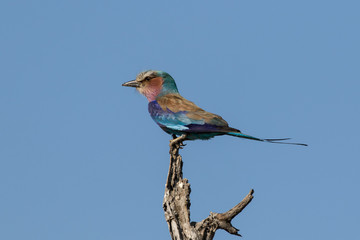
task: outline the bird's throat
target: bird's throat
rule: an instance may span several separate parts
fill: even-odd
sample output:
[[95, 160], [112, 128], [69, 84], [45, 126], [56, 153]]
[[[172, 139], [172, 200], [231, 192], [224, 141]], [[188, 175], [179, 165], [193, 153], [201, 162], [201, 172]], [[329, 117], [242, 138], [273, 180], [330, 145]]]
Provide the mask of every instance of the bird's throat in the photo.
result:
[[142, 91], [144, 92], [141, 92], [148, 100], [150, 102], [154, 101], [159, 94], [160, 92], [160, 90], [154, 89], [146, 89], [144, 90]]
[[159, 95], [162, 90], [162, 85], [163, 81], [161, 77], [157, 77], [159, 78], [155, 78], [148, 82], [145, 86], [140, 89], [139, 88], [139, 92], [145, 96], [148, 100], [150, 102], [154, 101], [158, 95]]

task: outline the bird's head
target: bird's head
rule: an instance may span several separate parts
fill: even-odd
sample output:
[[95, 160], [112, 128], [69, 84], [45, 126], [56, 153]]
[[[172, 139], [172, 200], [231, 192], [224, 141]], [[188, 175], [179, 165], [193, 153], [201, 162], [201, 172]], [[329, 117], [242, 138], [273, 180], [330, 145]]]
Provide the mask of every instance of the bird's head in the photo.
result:
[[148, 70], [140, 73], [137, 75], [136, 79], [122, 84], [122, 86], [134, 87], [142, 94], [147, 98], [149, 102], [156, 100], [157, 97], [171, 93], [178, 93], [178, 89], [174, 80], [168, 73], [161, 71]]

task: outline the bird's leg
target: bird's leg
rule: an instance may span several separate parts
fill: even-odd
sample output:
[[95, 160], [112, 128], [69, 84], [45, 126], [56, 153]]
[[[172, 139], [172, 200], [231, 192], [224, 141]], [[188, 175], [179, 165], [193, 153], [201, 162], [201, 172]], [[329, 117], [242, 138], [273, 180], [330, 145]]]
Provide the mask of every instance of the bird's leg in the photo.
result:
[[182, 142], [186, 139], [187, 135], [188, 134], [182, 134], [182, 135], [178, 137], [177, 138], [175, 134], [172, 134], [173, 139], [171, 140], [170, 141], [170, 147], [172, 147], [176, 144], [179, 144], [179, 148], [182, 149], [183, 146], [187, 146]]

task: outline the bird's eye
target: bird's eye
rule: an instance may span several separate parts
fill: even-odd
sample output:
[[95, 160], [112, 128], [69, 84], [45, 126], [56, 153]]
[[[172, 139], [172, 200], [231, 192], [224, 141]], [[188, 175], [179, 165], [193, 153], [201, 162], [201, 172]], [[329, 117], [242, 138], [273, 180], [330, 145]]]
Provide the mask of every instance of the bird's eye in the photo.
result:
[[150, 77], [148, 76], [144, 78], [144, 81], [149, 81], [150, 79]]

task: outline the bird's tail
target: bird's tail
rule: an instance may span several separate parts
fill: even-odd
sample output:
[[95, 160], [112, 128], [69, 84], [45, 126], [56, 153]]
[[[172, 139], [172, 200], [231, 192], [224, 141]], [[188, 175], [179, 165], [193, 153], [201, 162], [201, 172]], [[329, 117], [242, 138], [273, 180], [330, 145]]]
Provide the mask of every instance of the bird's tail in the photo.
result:
[[225, 133], [228, 135], [235, 136], [241, 138], [249, 139], [259, 141], [272, 143], [283, 144], [299, 145], [304, 146], [309, 146], [306, 144], [300, 143], [284, 142], [281, 141], [289, 140], [291, 138], [273, 139], [262, 139], [245, 134], [238, 132], [229, 132]]

